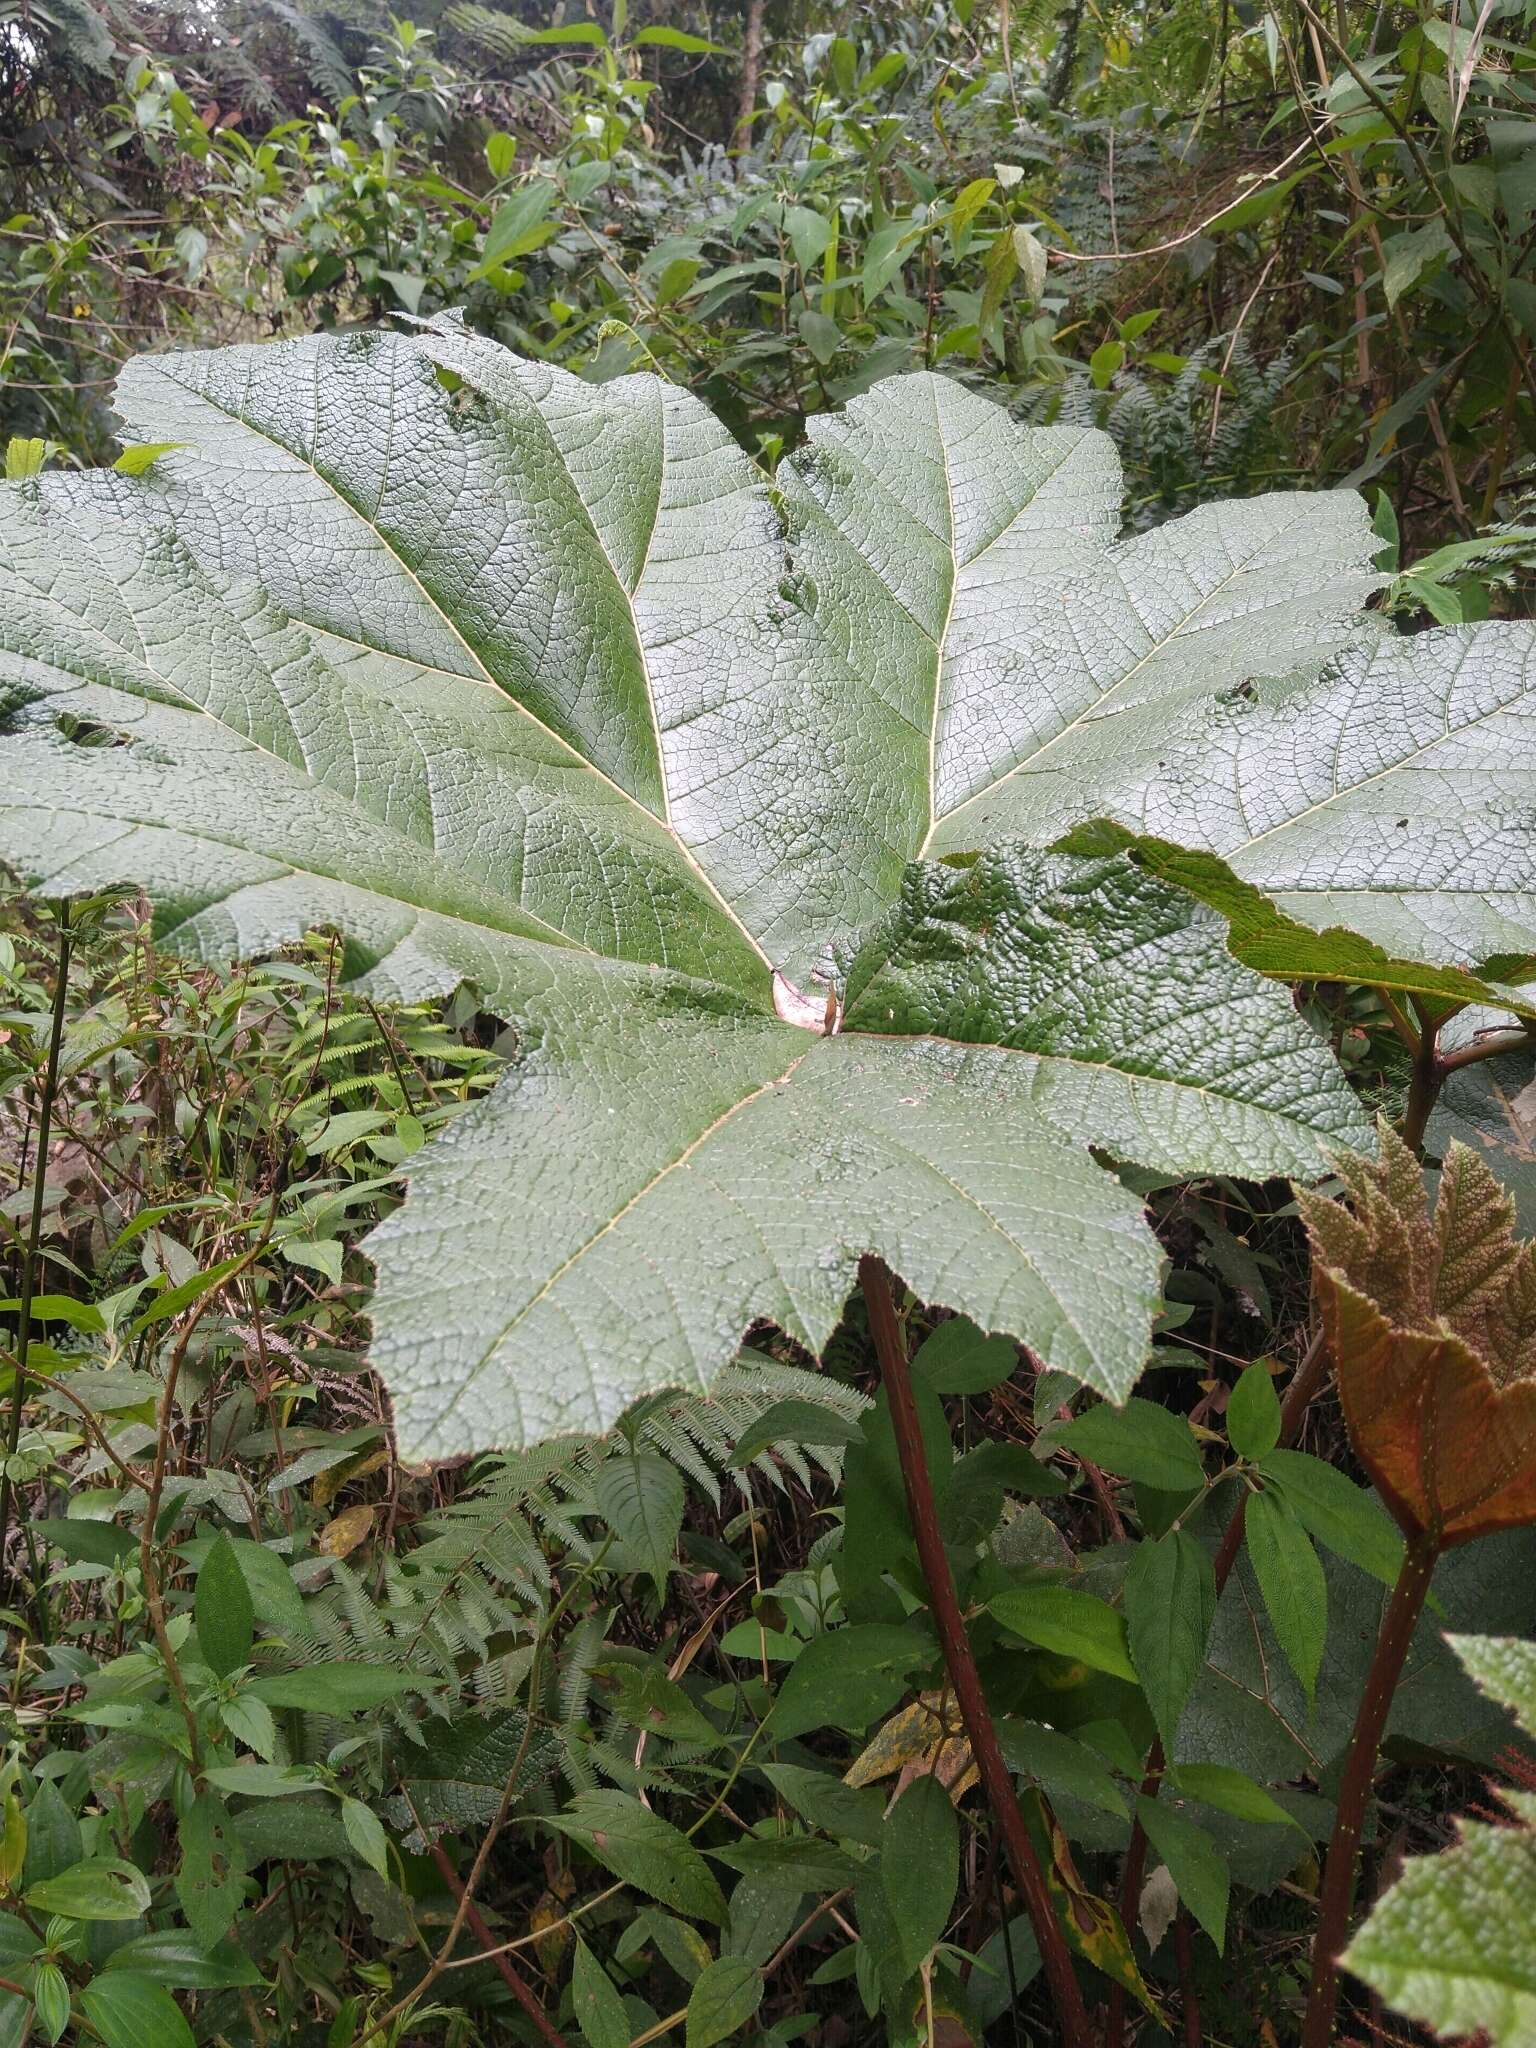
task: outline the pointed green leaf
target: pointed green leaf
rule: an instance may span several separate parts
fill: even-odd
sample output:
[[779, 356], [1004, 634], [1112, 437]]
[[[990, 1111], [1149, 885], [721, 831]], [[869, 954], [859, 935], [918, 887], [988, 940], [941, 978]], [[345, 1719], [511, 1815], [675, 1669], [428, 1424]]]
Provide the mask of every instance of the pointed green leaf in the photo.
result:
[[206, 1951], [223, 1941], [242, 1902], [246, 1860], [239, 1837], [222, 1800], [207, 1790], [200, 1793], [177, 1823], [182, 1857], [176, 1879], [177, 1895], [190, 1930]]
[[623, 1998], [603, 1967], [584, 1942], [577, 1937], [572, 1979], [572, 2004], [576, 2021], [589, 2048], [628, 2048], [632, 2031]]
[[690, 1994], [685, 2025], [685, 2048], [712, 2048], [749, 2022], [760, 2005], [765, 1987], [762, 1971], [741, 1957], [720, 1957], [701, 1973]]
[[725, 1902], [714, 1877], [696, 1849], [680, 1830], [627, 1794], [614, 1789], [580, 1793], [567, 1811], [551, 1817], [547, 1824], [588, 1847], [597, 1860], [626, 1883], [632, 1884], [678, 1913], [723, 1925], [727, 1916]]
[[958, 1880], [959, 1824], [948, 1790], [936, 1775], [926, 1772], [913, 1778], [896, 1799], [885, 1820], [880, 1847], [881, 1880], [907, 1975], [915, 1972], [941, 1938], [949, 1919]]
[[1205, 1830], [1172, 1809], [1167, 1802], [1143, 1795], [1137, 1799], [1137, 1813], [1148, 1839], [1169, 1870], [1181, 1900], [1220, 1951], [1224, 1948], [1230, 1881], [1228, 1870], [1219, 1850]]
[[149, 1885], [137, 1867], [120, 1859], [90, 1856], [52, 1877], [27, 1887], [23, 1901], [35, 1916], [57, 1916], [86, 1921], [136, 1920], [149, 1910], [151, 1899]]
[[792, 1665], [779, 1692], [773, 1715], [774, 1732], [781, 1741], [815, 1728], [831, 1725], [858, 1732], [895, 1705], [907, 1688], [910, 1675], [933, 1661], [934, 1651], [914, 1629], [881, 1623], [869, 1623], [837, 1628], [811, 1640]]
[[1136, 1684], [1138, 1675], [1128, 1653], [1126, 1623], [1121, 1614], [1093, 1595], [1058, 1586], [1043, 1585], [1012, 1589], [992, 1596], [989, 1609], [1006, 1628], [1038, 1646]]
[[1143, 1540], [1134, 1551], [1126, 1574], [1124, 1595], [1129, 1651], [1167, 1754], [1173, 1755], [1180, 1717], [1202, 1669], [1216, 1605], [1216, 1584], [1210, 1555], [1191, 1535], [1174, 1529], [1155, 1541]]
[[1245, 1515], [1245, 1543], [1275, 1635], [1310, 1700], [1314, 1693], [1322, 1659], [1327, 1627], [1327, 1586], [1323, 1571], [1305, 1527], [1283, 1494], [1268, 1492], [1249, 1495]]
[[107, 2048], [195, 2048], [193, 2032], [169, 1992], [151, 1978], [126, 1971], [107, 1971], [93, 1978], [80, 1993], [80, 2005]]
[[657, 1453], [632, 1449], [603, 1463], [597, 1476], [594, 1491], [597, 1506], [616, 1539], [616, 1550], [607, 1554], [616, 1567], [648, 1570], [661, 1592], [674, 1560], [685, 1504], [683, 1479], [675, 1466]]
[[205, 1662], [221, 1677], [248, 1663], [254, 1638], [254, 1606], [247, 1582], [228, 1535], [221, 1532], [204, 1557], [194, 1588], [194, 1607], [198, 1641]]

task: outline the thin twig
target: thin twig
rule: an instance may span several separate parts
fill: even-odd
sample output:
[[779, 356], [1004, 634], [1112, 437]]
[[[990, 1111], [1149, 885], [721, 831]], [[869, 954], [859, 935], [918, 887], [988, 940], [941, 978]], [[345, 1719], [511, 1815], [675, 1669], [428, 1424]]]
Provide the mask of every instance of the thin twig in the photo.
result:
[[33, 1161], [33, 1193], [28, 1234], [20, 1269], [15, 1373], [6, 1436], [6, 1469], [0, 1477], [0, 1573], [3, 1569], [14, 1489], [10, 1468], [18, 1453], [25, 1404], [33, 1302], [40, 1252], [52, 1115], [57, 1088], [68, 991], [72, 940], [67, 903], [59, 911], [59, 946], [57, 976]]

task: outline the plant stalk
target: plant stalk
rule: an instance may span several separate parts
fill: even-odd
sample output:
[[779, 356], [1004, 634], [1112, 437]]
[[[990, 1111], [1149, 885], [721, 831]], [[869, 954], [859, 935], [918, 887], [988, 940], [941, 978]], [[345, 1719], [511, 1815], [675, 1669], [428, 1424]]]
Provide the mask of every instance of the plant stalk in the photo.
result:
[[58, 968], [33, 1161], [33, 1195], [28, 1234], [19, 1274], [16, 1367], [5, 1440], [7, 1469], [0, 1477], [0, 1572], [3, 1572], [14, 1490], [8, 1465], [18, 1452], [26, 1395], [26, 1371], [46, 1194], [46, 1172], [67, 1002], [72, 940], [67, 904], [60, 909]]
[[886, 1392], [916, 1547], [945, 1664], [985, 1795], [1000, 1827], [1018, 1889], [1026, 1905], [1045, 1968], [1064, 2048], [1088, 2048], [1090, 2036], [1086, 2009], [1041, 1862], [1024, 1822], [981, 1685], [942, 1537], [889, 1270], [881, 1259], [868, 1254], [859, 1261], [859, 1277]]
[[1427, 1126], [1437, 1101], [1443, 1078], [1443, 1071], [1438, 1051], [1438, 1029], [1420, 1009], [1418, 1046], [1415, 1052], [1407, 1106], [1402, 1127], [1402, 1139], [1418, 1156], [1422, 1157]]
[[1354, 1899], [1362, 1827], [1374, 1778], [1377, 1753], [1392, 1701], [1428, 1591], [1440, 1547], [1432, 1537], [1422, 1534], [1411, 1539], [1383, 1618], [1353, 1730], [1322, 1882], [1311, 1978], [1301, 2048], [1327, 2048], [1333, 2037], [1338, 1990], [1338, 1958], [1345, 1944]]
[[468, 1898], [454, 1865], [440, 1843], [433, 1841], [429, 1847], [432, 1859], [450, 1894], [463, 1912], [470, 1929], [537, 2031], [550, 2048], [569, 2048], [565, 2039], [554, 2026], [534, 1991], [499, 1947], [494, 1935], [472, 1900]]

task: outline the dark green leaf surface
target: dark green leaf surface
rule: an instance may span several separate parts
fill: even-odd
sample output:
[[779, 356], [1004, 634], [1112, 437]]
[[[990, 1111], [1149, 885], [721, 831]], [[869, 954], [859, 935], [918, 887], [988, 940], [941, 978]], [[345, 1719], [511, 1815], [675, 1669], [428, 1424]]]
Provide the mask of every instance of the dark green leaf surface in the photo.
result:
[[938, 1777], [928, 1772], [915, 1776], [895, 1800], [887, 1816], [880, 1845], [880, 1870], [887, 1903], [907, 1974], [916, 1971], [943, 1934], [953, 1903], [959, 1868], [959, 1823], [948, 1791]]
[[679, 1829], [620, 1790], [581, 1792], [567, 1811], [550, 1819], [550, 1826], [586, 1845], [596, 1859], [617, 1876], [681, 1914], [723, 1924], [727, 1916], [724, 1898], [704, 1859]]

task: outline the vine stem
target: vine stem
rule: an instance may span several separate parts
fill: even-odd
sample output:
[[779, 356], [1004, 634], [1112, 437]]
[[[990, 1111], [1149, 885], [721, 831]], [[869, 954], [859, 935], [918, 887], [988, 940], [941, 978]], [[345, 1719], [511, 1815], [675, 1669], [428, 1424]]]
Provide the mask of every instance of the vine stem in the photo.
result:
[[1311, 1978], [1301, 2048], [1327, 2048], [1332, 2039], [1338, 1992], [1339, 1956], [1344, 1946], [1354, 1899], [1362, 1827], [1375, 1773], [1377, 1752], [1393, 1698], [1431, 1582], [1440, 1547], [1434, 1538], [1421, 1533], [1410, 1540], [1394, 1589], [1387, 1604], [1353, 1730], [1322, 1882]]
[[1049, 1890], [1046, 1873], [1024, 1822], [980, 1682], [943, 1541], [889, 1269], [881, 1259], [868, 1254], [859, 1260], [859, 1278], [890, 1411], [909, 1515], [942, 1654], [985, 1795], [1001, 1829], [1017, 1887], [1025, 1903], [1044, 1965], [1064, 2048], [1087, 2048], [1091, 2038], [1085, 2004]]
[[19, 1277], [16, 1366], [6, 1433], [6, 1470], [0, 1477], [0, 1571], [4, 1568], [14, 1489], [9, 1468], [18, 1451], [26, 1397], [28, 1353], [46, 1193], [46, 1172], [67, 1002], [72, 942], [68, 905], [60, 909], [58, 967], [33, 1164], [33, 1197], [27, 1238]]

